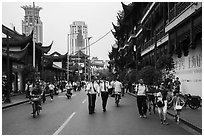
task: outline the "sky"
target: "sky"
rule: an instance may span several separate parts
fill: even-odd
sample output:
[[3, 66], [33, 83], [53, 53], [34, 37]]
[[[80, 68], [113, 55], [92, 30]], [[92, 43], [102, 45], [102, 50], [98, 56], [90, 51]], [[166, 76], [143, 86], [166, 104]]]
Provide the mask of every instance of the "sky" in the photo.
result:
[[[67, 35], [70, 31], [70, 25], [75, 21], [84, 21], [88, 26], [88, 36], [92, 37], [89, 44], [91, 44], [99, 39], [112, 29], [113, 29], [112, 22], [115, 24], [117, 23], [117, 13], [122, 10], [122, 4], [118, 1], [110, 2], [35, 2], [35, 6], [43, 7], [40, 13], [40, 18], [43, 23], [43, 45], [48, 46], [53, 40], [53, 45], [51, 49], [48, 54], [50, 54], [56, 51], [64, 55], [67, 51]], [[6, 2], [2, 2], [2, 24], [10, 28], [13, 26], [15, 26], [16, 31], [22, 34], [22, 21], [24, 18], [25, 13], [21, 6], [28, 5], [33, 5], [33, 1], [27, 2], [8, 2], [4, 1]], [[97, 57], [103, 60], [109, 60], [108, 53], [111, 49], [111, 46], [115, 43], [115, 39], [111, 33], [110, 33], [99, 41], [91, 46], [91, 57]]]

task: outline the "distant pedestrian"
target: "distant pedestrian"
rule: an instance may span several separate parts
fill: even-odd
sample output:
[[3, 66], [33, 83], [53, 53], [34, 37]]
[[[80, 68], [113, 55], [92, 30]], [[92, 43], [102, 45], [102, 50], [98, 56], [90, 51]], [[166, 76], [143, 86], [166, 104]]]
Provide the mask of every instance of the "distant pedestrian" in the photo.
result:
[[174, 82], [174, 94], [179, 93], [180, 93], [180, 88], [181, 82], [180, 82], [178, 77], [176, 77], [176, 80]]
[[114, 89], [115, 101], [115, 103], [118, 103], [116, 101], [119, 99], [117, 98], [121, 99], [122, 88], [122, 84], [119, 80], [118, 78], [117, 78], [113, 85]]
[[167, 114], [167, 91], [164, 86], [164, 82], [163, 84], [162, 82], [158, 90], [157, 96], [157, 100], [156, 103], [157, 101], [158, 111], [159, 115], [161, 124], [169, 125], [168, 124], [167, 120], [166, 122]]
[[28, 80], [25, 86], [26, 96], [26, 98], [30, 98], [30, 93], [29, 89], [30, 83]]
[[52, 101], [53, 100], [53, 96], [54, 90], [55, 87], [53, 83], [50, 83], [49, 85], [49, 89], [51, 100]]
[[146, 118], [147, 116], [146, 117], [147, 109], [147, 95], [146, 97], [147, 86], [144, 84], [143, 79], [139, 79], [138, 83], [139, 81], [139, 83], [140, 84], [136, 85], [135, 89], [137, 97], [137, 104], [139, 112], [140, 118]]
[[103, 79], [100, 83], [100, 90], [102, 101], [103, 112], [107, 111], [106, 110], [106, 106], [109, 94], [108, 91], [108, 87], [109, 85], [107, 80], [106, 82], [106, 77], [101, 78]]
[[91, 81], [87, 84], [86, 90], [88, 97], [88, 106], [89, 114], [91, 114], [95, 113], [95, 109], [96, 95], [99, 94], [99, 86], [95, 80], [95, 78], [93, 77], [91, 77]]

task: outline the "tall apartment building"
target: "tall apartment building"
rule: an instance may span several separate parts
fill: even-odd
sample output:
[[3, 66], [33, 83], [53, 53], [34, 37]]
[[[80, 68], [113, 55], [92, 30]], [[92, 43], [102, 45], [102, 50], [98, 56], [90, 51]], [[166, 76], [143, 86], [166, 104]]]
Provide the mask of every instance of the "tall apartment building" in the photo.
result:
[[35, 41], [38, 43], [43, 43], [43, 24], [41, 20], [40, 19], [39, 12], [42, 8], [38, 6], [34, 7], [30, 5], [28, 6], [22, 6], [21, 9], [22, 7], [25, 11], [24, 21], [23, 19], [22, 22], [22, 33], [23, 33], [27, 36], [32, 32], [33, 28], [33, 13], [34, 15], [34, 21], [35, 29], [34, 33]]
[[68, 34], [68, 40], [69, 54], [72, 55], [70, 54], [74, 54], [78, 51], [81, 50], [84, 54], [89, 55], [90, 50], [88, 37], [88, 29], [86, 24], [84, 23], [86, 22], [80, 21], [74, 21], [73, 24], [70, 25], [70, 34]]

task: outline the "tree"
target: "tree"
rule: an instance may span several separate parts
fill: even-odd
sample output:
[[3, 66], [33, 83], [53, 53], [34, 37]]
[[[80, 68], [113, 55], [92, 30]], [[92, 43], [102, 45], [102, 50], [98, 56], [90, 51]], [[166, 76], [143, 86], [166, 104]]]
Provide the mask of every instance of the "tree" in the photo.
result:
[[162, 55], [157, 61], [156, 63], [157, 69], [161, 71], [162, 75], [162, 80], [165, 84], [166, 85], [170, 82], [172, 82], [172, 79], [176, 78], [175, 77], [175, 70], [173, 58], [169, 55]]
[[162, 73], [158, 70], [154, 70], [156, 69], [152, 66], [146, 66], [142, 68], [138, 73], [138, 79], [143, 79], [144, 83], [148, 85], [154, 85], [152, 84], [157, 85], [159, 83], [160, 83], [162, 75]]
[[33, 82], [35, 81], [35, 75], [37, 71], [36, 70], [33, 66], [29, 64], [29, 65], [24, 66], [21, 71], [22, 73], [23, 79], [26, 81], [30, 80], [28, 81]]

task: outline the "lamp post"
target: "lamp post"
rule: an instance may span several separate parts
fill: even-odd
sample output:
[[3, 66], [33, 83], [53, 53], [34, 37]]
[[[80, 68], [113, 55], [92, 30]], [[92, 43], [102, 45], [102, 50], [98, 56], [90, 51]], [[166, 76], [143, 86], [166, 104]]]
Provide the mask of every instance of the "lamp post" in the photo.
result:
[[9, 83], [11, 83], [10, 76], [10, 67], [11, 69], [10, 65], [9, 52], [9, 40], [8, 31], [7, 33], [7, 70], [8, 68], [7, 75], [7, 85], [6, 85], [8, 89], [6, 92], [6, 98], [4, 102], [6, 103], [10, 103], [11, 102], [10, 97], [11, 84]]
[[91, 81], [91, 66], [90, 62], [91, 64], [90, 51], [90, 39], [93, 37], [88, 37], [88, 41], [89, 55], [89, 69], [88, 76], [88, 80]]
[[33, 1], [33, 18], [32, 22], [33, 28], [33, 66], [35, 69], [35, 4]]
[[68, 39], [67, 52], [67, 81], [69, 81], [69, 37], [70, 35], [79, 34], [77, 33], [72, 33], [70, 34], [66, 34], [68, 35]]

